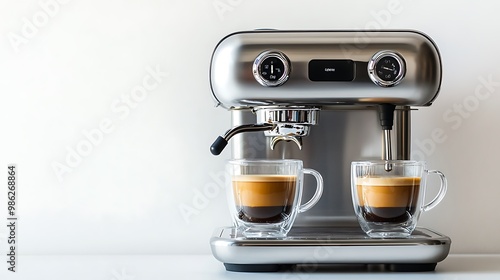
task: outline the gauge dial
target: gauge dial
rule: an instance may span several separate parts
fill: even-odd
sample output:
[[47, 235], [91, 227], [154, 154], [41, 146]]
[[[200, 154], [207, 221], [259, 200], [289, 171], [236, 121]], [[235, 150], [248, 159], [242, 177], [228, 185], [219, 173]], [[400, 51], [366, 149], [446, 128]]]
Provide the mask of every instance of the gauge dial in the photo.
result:
[[382, 87], [389, 87], [394, 86], [400, 83], [404, 77], [406, 71], [406, 67], [405, 62], [402, 56], [394, 51], [382, 51], [375, 54], [371, 59], [368, 64], [368, 72], [369, 76], [374, 83]]
[[258, 56], [254, 61], [253, 68], [253, 73], [254, 77], [261, 85], [270, 87], [275, 86], [279, 86], [283, 84], [288, 80], [290, 69], [290, 63], [286, 55], [281, 52], [277, 51], [265, 51]]

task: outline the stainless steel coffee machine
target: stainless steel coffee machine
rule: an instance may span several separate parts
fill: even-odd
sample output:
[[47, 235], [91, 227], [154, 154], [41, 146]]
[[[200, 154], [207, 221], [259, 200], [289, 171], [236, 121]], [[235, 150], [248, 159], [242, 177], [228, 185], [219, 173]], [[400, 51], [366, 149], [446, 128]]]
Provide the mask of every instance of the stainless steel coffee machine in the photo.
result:
[[[337, 265], [352, 264], [398, 271], [430, 271], [449, 254], [451, 239], [430, 229], [418, 228], [409, 239], [372, 239], [361, 231], [353, 209], [350, 187], [350, 163], [354, 160], [381, 159], [410, 159], [411, 139], [411, 115], [415, 107], [431, 105], [439, 91], [442, 77], [440, 55], [433, 41], [424, 34], [413, 31], [292, 31], [258, 30], [231, 34], [220, 41], [213, 52], [210, 68], [210, 82], [212, 92], [218, 106], [231, 110], [233, 128], [217, 138], [211, 147], [213, 155], [220, 154], [230, 139], [232, 143], [231, 158], [301, 159], [306, 167], [318, 170], [324, 177], [324, 193], [317, 205], [306, 213], [300, 214], [286, 239], [256, 239], [244, 238], [232, 227], [217, 228], [211, 239], [212, 254], [231, 271], [273, 271], [285, 269], [290, 265]], [[308, 199], [314, 190], [305, 179], [304, 199]]]

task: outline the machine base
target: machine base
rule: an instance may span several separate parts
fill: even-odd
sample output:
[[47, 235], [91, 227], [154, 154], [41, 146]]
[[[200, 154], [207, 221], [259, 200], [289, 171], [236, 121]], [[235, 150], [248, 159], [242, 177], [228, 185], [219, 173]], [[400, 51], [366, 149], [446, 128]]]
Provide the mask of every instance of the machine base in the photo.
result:
[[278, 239], [252, 239], [243, 237], [233, 228], [223, 228], [216, 230], [211, 240], [212, 253], [218, 260], [222, 262], [228, 271], [243, 272], [271, 272], [286, 271], [290, 272], [339, 271], [359, 270], [376, 271], [411, 272], [434, 271], [437, 263], [445, 259], [449, 253], [451, 242], [450, 238], [427, 229], [417, 228], [409, 238], [379, 239], [367, 237], [358, 227], [300, 227], [293, 228], [286, 238]]
[[[368, 264], [360, 266], [359, 264], [345, 264], [340, 266], [338, 265], [322, 265], [321, 271], [328, 270], [334, 271], [343, 270], [355, 270], [378, 271], [401, 272], [423, 272], [434, 271], [438, 263], [426, 263], [422, 264]], [[237, 264], [223, 263], [227, 271], [238, 272], [271, 272], [290, 271], [305, 272], [319, 269], [304, 268], [302, 270], [298, 265], [288, 264]]]

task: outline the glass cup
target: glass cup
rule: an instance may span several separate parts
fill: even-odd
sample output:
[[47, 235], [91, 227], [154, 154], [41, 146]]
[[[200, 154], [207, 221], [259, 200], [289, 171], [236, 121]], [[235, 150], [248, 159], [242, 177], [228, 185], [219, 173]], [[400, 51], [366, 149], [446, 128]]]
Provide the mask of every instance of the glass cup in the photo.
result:
[[[323, 179], [319, 172], [312, 169], [303, 168], [303, 161], [290, 159], [280, 160], [256, 160], [240, 159], [227, 162], [226, 170], [229, 177], [226, 181], [230, 211], [236, 227], [246, 238], [284, 238], [291, 228], [297, 214], [308, 210], [318, 202], [323, 192]], [[307, 203], [301, 204], [303, 189], [303, 174], [309, 174], [314, 176], [316, 180], [316, 190], [314, 195]]]
[[[351, 184], [353, 204], [356, 215], [362, 229], [368, 236], [376, 238], [404, 238], [409, 237], [415, 228], [421, 213], [432, 209], [443, 199], [447, 190], [447, 182], [444, 174], [439, 171], [426, 169], [426, 163], [422, 161], [394, 160], [390, 161], [365, 161], [351, 162]], [[436, 196], [429, 203], [424, 204], [426, 188], [426, 179], [429, 174], [437, 174], [440, 179], [440, 187]]]

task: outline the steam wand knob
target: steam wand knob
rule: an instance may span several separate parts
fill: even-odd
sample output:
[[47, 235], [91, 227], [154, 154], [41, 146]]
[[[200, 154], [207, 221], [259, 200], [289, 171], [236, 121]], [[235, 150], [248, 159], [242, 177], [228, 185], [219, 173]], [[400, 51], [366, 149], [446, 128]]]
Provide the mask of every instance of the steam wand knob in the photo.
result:
[[210, 148], [211, 153], [214, 155], [219, 155], [224, 149], [227, 146], [228, 142], [224, 137], [220, 136], [218, 136], [216, 140], [213, 143]]

